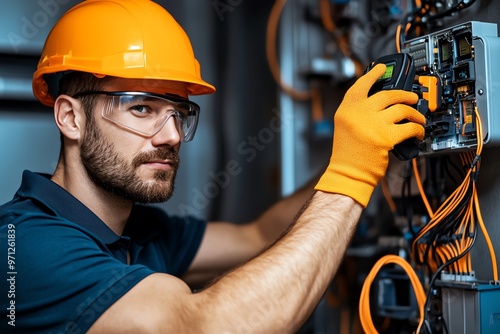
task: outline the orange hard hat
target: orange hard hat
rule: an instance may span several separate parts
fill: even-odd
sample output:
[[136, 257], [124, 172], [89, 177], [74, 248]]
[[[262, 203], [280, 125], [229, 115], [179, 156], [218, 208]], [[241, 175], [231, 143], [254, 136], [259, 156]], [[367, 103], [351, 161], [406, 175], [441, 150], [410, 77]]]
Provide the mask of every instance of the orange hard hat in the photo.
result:
[[32, 82], [34, 95], [45, 105], [52, 106], [54, 102], [44, 75], [67, 71], [79, 71], [92, 73], [99, 77], [106, 76], [114, 76], [124, 78], [165, 80], [185, 83], [188, 95], [209, 94], [215, 92], [215, 88], [201, 78], [199, 62], [195, 58], [189, 38], [183, 29], [164, 8], [150, 0], [86, 0], [70, 9], [56, 24], [48, 35]]

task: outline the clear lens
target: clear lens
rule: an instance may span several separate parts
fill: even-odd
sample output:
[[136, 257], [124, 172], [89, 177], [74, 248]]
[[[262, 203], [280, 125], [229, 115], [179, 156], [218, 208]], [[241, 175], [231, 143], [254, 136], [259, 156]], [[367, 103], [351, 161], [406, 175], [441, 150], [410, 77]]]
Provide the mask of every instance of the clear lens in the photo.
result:
[[102, 114], [103, 117], [119, 125], [145, 136], [152, 136], [159, 132], [172, 117], [175, 122], [176, 128], [182, 141], [189, 141], [193, 138], [197, 125], [199, 113], [199, 108], [196, 104], [189, 102], [178, 102], [153, 94], [138, 92], [128, 92], [120, 94], [114, 92], [111, 94], [107, 94], [104, 104]]
[[116, 92], [94, 91], [87, 91], [76, 94], [72, 97], [77, 98], [85, 95], [100, 94], [106, 96], [103, 104], [102, 115], [104, 118], [118, 125], [141, 135], [149, 137], [153, 136], [160, 131], [172, 117], [176, 127], [179, 134], [181, 141], [189, 141], [193, 139], [197, 126], [199, 114], [199, 106], [193, 102], [173, 97], [167, 97], [163, 95], [143, 92]]

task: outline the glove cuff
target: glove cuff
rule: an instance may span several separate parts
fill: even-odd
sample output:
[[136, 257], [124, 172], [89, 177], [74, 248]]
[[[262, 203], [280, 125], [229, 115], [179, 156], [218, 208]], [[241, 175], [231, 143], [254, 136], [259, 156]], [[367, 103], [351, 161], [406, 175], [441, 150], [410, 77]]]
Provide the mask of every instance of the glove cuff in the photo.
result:
[[331, 193], [337, 193], [351, 197], [364, 207], [366, 207], [370, 199], [376, 185], [373, 185], [363, 180], [358, 180], [351, 177], [334, 172], [328, 169], [322, 176], [314, 189]]

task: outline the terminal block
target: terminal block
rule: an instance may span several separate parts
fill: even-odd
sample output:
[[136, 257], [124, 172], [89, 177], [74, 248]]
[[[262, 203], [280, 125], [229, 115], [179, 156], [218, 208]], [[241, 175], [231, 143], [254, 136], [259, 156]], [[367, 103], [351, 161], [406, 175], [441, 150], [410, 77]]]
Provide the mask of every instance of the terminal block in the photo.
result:
[[484, 146], [500, 146], [500, 75], [500, 65], [497, 59], [500, 52], [500, 39], [497, 34], [497, 24], [471, 21], [407, 41], [401, 51], [412, 56], [416, 70], [416, 85], [422, 98], [427, 101], [426, 116], [427, 120], [425, 137], [419, 148], [420, 154], [443, 153], [476, 148], [478, 142], [475, 109], [479, 112], [483, 131]]

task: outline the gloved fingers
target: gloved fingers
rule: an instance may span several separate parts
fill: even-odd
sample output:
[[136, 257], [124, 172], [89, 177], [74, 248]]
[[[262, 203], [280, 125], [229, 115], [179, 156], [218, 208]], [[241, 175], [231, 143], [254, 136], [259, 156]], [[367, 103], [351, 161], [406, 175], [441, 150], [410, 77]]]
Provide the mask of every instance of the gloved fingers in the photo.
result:
[[386, 69], [386, 64], [378, 64], [373, 67], [370, 71], [359, 78], [349, 89], [346, 93], [344, 99], [359, 99], [366, 98], [370, 89], [377, 80], [385, 73]]
[[408, 105], [404, 104], [397, 104], [391, 106], [384, 110], [385, 116], [390, 119], [391, 123], [399, 123], [405, 120], [412, 122], [417, 123], [423, 126], [426, 124], [426, 119], [424, 115], [412, 107]]
[[424, 136], [425, 132], [425, 130], [423, 126], [419, 124], [411, 122], [406, 123], [396, 124], [397, 131], [394, 131], [394, 138], [398, 140], [397, 143], [399, 143], [405, 140], [410, 138], [415, 137], [419, 140], [422, 140]]
[[370, 105], [374, 108], [384, 109], [389, 106], [397, 104], [404, 104], [413, 105], [418, 102], [418, 95], [415, 93], [402, 90], [383, 90], [369, 97]]

